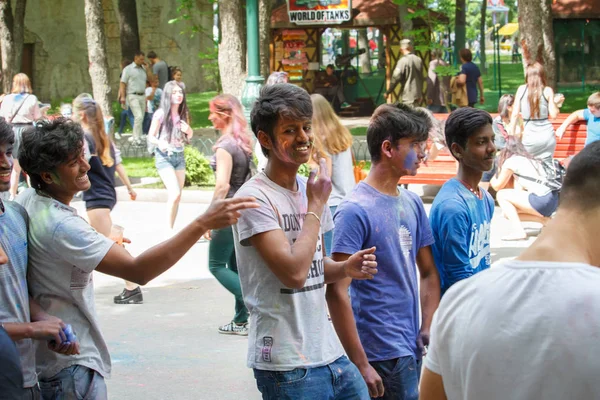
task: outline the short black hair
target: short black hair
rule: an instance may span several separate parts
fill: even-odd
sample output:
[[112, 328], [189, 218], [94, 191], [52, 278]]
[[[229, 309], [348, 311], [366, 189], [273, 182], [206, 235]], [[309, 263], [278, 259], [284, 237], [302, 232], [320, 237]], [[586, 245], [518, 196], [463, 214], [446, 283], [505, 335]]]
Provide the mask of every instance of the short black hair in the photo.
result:
[[431, 126], [430, 120], [426, 113], [421, 110], [399, 103], [394, 105], [385, 104], [378, 107], [371, 118], [367, 131], [367, 143], [372, 162], [379, 162], [381, 158], [381, 146], [385, 140], [389, 140], [392, 144], [396, 144], [400, 139], [407, 138], [412, 138], [418, 141], [426, 141], [428, 137]]
[[9, 144], [14, 144], [14, 133], [10, 124], [2, 117], [0, 117], [0, 145]]
[[330, 68], [334, 70], [335, 70], [335, 68], [334, 64], [328, 64], [326, 67], [326, 69]]
[[595, 141], [585, 146], [583, 150], [576, 155], [571, 161], [568, 166], [566, 175], [560, 193], [560, 206], [577, 209], [587, 212], [591, 212], [600, 206], [600, 141]]
[[453, 143], [456, 143], [465, 149], [469, 137], [476, 133], [485, 126], [492, 124], [492, 117], [488, 112], [475, 108], [465, 107], [452, 112], [446, 121], [445, 128], [445, 134], [447, 147], [455, 158], [456, 158], [451, 148]]
[[148, 51], [147, 58], [152, 59], [153, 59], [157, 58], [157, 54], [154, 51], [150, 51], [149, 53]]
[[134, 57], [141, 56], [145, 56], [145, 53], [143, 51], [139, 50], [135, 52]]
[[32, 187], [43, 190], [45, 184], [41, 178], [42, 172], [53, 172], [59, 166], [71, 161], [79, 155], [83, 147], [84, 133], [80, 125], [72, 120], [60, 117], [52, 121], [44, 120], [36, 122], [35, 126], [23, 130], [22, 139], [19, 151], [19, 162], [24, 171], [30, 176]]
[[[280, 118], [288, 118], [297, 120], [308, 119], [312, 119], [313, 111], [312, 102], [309, 94], [303, 89], [295, 85], [287, 83], [275, 84], [277, 85], [266, 86], [261, 89], [259, 97], [256, 101], [250, 114], [251, 126], [252, 130], [257, 138], [259, 130], [263, 131], [274, 141], [274, 129]], [[268, 157], [268, 149], [261, 146], [264, 155]]]

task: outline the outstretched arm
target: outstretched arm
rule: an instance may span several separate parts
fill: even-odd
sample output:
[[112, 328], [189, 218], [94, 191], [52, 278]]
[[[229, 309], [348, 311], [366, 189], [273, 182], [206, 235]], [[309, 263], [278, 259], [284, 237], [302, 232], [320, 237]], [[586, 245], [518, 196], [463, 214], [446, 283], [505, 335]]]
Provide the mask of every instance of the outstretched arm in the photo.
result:
[[586, 110], [581, 109], [583, 110], [578, 110], [570, 114], [556, 131], [556, 136], [561, 140], [566, 130], [571, 124], [580, 120], [584, 120], [584, 111]]

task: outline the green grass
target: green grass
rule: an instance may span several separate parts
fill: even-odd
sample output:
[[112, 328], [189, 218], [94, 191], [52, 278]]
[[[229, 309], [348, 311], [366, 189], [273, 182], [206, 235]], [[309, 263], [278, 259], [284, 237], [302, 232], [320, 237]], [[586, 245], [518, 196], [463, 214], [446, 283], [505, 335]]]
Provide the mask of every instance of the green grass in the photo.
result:
[[367, 127], [355, 127], [350, 129], [350, 133], [354, 136], [365, 136], [367, 131]]
[[149, 157], [143, 158], [139, 158], [127, 157], [123, 159], [123, 165], [125, 168], [129, 177], [134, 177], [138, 178], [147, 177], [157, 177], [159, 176], [155, 166], [154, 158]]

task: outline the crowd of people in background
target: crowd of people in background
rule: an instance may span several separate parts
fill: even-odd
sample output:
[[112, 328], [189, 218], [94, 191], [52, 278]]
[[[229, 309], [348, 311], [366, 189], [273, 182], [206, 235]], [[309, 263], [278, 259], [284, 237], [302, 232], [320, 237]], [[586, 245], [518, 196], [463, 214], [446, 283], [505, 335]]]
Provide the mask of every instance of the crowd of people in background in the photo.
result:
[[[26, 74], [14, 76], [12, 94], [5, 96], [0, 107], [0, 188], [16, 201], [0, 201], [0, 353], [5, 374], [0, 376], [0, 392], [19, 398], [76, 398], [82, 392], [92, 399], [106, 399], [111, 360], [94, 305], [93, 271], [123, 278], [126, 287], [113, 299], [116, 304], [142, 304], [141, 286], [169, 269], [202, 237], [209, 240], [208, 269], [235, 300], [232, 320], [215, 328], [218, 333], [248, 337], [247, 364], [264, 399], [326, 399], [567, 398], [593, 398], [600, 389], [594, 355], [600, 345], [590, 333], [600, 330], [599, 255], [595, 242], [600, 194], [600, 92], [590, 95], [587, 108], [572, 113], [555, 133], [551, 123], [565, 99], [547, 86], [543, 65], [534, 61], [527, 66], [524, 86], [499, 100], [497, 118], [474, 106], [485, 101], [481, 74], [469, 49], [460, 50], [461, 70], [450, 82], [425, 69], [410, 40], [401, 40], [402, 58], [393, 74], [388, 96], [400, 85], [400, 103], [379, 105], [370, 120], [366, 135], [372, 166], [365, 179], [353, 174], [352, 136], [335, 113], [335, 102], [343, 103], [330, 66], [313, 95], [288, 81], [288, 74], [277, 72], [268, 78], [246, 121], [239, 99], [224, 93], [210, 100], [208, 120], [219, 133], [210, 163], [217, 179], [209, 209], [179, 231], [174, 230], [185, 179], [185, 147], [194, 137], [181, 69], [171, 67], [154, 52], [134, 54], [133, 62], [123, 61], [118, 98], [123, 108], [121, 123], [133, 120], [132, 145], [146, 144], [167, 192], [163, 242], [134, 257], [122, 246], [130, 240], [115, 235], [111, 213], [117, 202], [114, 174], [118, 174], [133, 200], [137, 198], [99, 104], [84, 92], [55, 120], [45, 120]], [[433, 159], [444, 146], [456, 161], [457, 175], [442, 186], [428, 216], [421, 197], [397, 184], [403, 176], [414, 176], [426, 158]], [[487, 187], [494, 189], [503, 216], [510, 222], [511, 232], [504, 240], [527, 239], [522, 222], [537, 222], [545, 227], [538, 240], [519, 257], [492, 269], [491, 226], [496, 204]], [[587, 120], [586, 148], [572, 160], [564, 180], [553, 157], [557, 141], [572, 122]], [[447, 87], [464, 105], [451, 113], [443, 125], [432, 115], [448, 109]], [[71, 201], [82, 191], [87, 220], [79, 217]], [[29, 188], [17, 194], [21, 169], [26, 173]], [[304, 163], [312, 168], [307, 178], [297, 174]], [[445, 66], [440, 53], [435, 53], [431, 64]], [[579, 343], [577, 351], [563, 343]]]

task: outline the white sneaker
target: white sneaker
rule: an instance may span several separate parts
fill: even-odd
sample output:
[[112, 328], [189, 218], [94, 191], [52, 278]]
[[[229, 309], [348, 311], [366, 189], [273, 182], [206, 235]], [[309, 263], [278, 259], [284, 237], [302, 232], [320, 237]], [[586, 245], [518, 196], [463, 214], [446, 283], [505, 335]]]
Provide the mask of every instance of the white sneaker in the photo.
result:
[[234, 322], [232, 321], [229, 323], [219, 327], [218, 330], [219, 333], [226, 334], [245, 336], [248, 336], [248, 323], [245, 323], [241, 325], [238, 325]]

